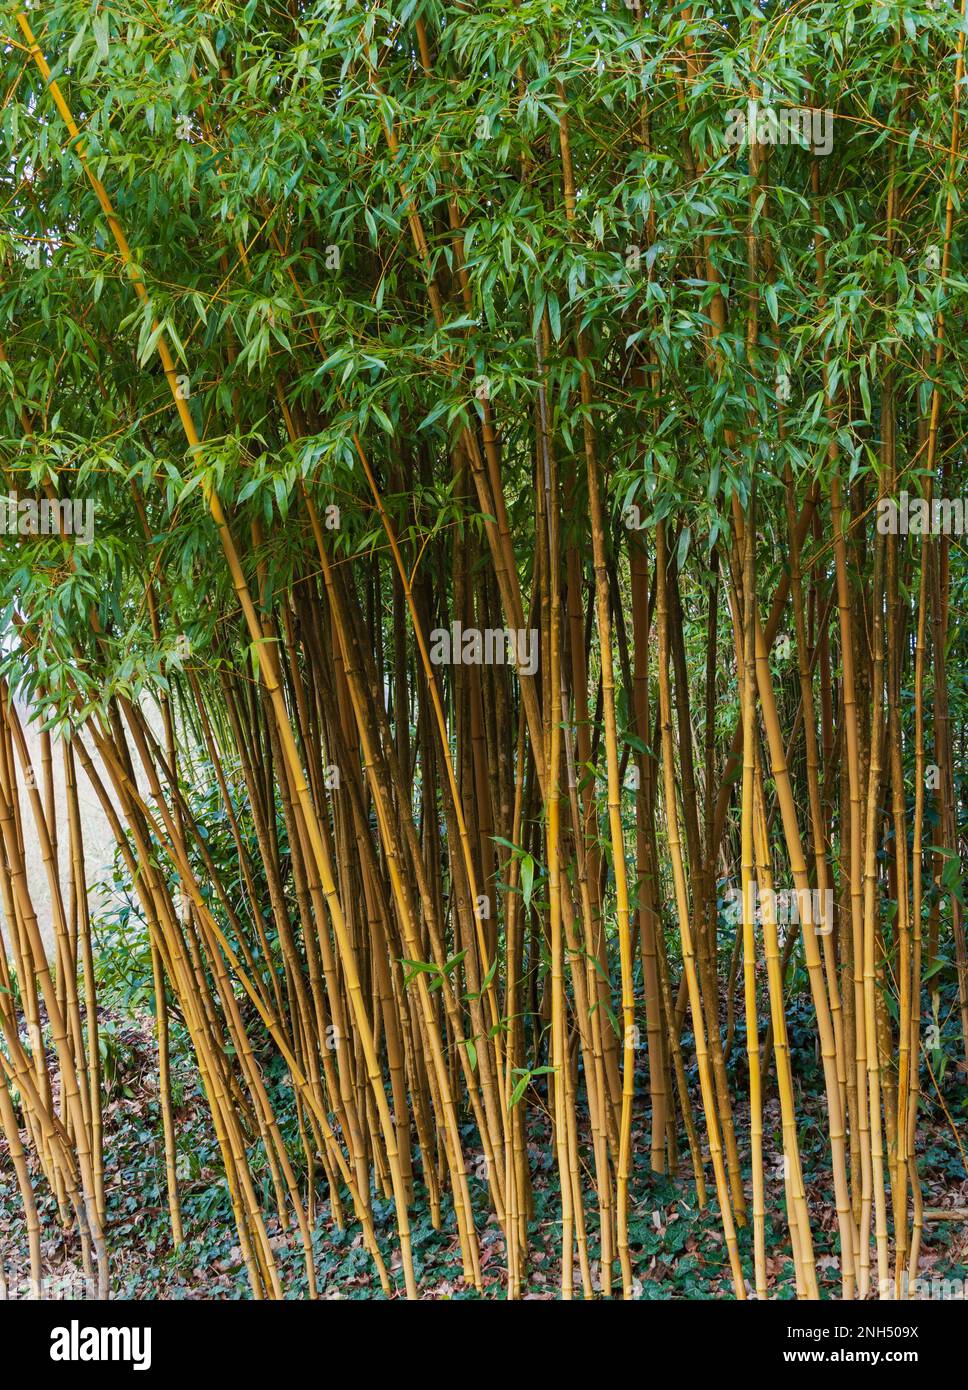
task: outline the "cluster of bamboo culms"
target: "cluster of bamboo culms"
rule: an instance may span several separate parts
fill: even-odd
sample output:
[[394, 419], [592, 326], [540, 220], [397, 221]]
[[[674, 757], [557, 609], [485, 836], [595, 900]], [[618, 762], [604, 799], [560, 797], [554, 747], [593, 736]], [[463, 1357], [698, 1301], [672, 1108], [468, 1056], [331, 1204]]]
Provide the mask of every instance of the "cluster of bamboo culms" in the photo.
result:
[[[962, 27], [935, 16], [927, 55], [898, 44], [883, 68], [901, 135], [866, 151], [863, 95], [844, 121], [855, 152], [838, 163], [801, 150], [710, 151], [693, 132], [723, 58], [697, 20], [591, 7], [567, 42], [549, 12], [524, 33], [459, 7], [420, 6], [401, 28], [387, 9], [319, 5], [244, 20], [216, 45], [140, 6], [76, 34], [68, 5], [16, 15], [3, 86], [30, 144], [7, 176], [24, 243], [4, 244], [4, 483], [41, 503], [92, 495], [100, 529], [89, 549], [63, 534], [3, 538], [4, 638], [0, 746], [0, 1123], [26, 1212], [31, 1277], [40, 1288], [45, 1254], [35, 1186], [46, 1183], [102, 1295], [111, 1283], [95, 954], [78, 786], [86, 778], [111, 828], [150, 952], [172, 1243], [184, 1241], [169, 1057], [172, 1019], [189, 1042], [211, 1114], [253, 1298], [281, 1298], [297, 1276], [318, 1296], [312, 1233], [319, 1218], [359, 1224], [381, 1290], [419, 1297], [410, 1226], [417, 1210], [457, 1238], [465, 1281], [482, 1289], [481, 1232], [491, 1212], [500, 1228], [508, 1298], [526, 1289], [539, 1151], [554, 1152], [562, 1298], [638, 1293], [630, 1225], [655, 1173], [691, 1173], [699, 1206], [715, 1199], [722, 1225], [724, 1283], [738, 1298], [771, 1296], [772, 1215], [782, 1213], [799, 1296], [819, 1296], [815, 1235], [833, 1203], [842, 1297], [901, 1296], [918, 1267], [923, 1215], [917, 1160], [919, 1097], [941, 1096], [923, 1040], [944, 960], [953, 961], [962, 1056], [968, 1036], [968, 962], [957, 894], [959, 713], [948, 708], [959, 579], [956, 537], [880, 533], [878, 504], [899, 494], [949, 495], [961, 432], [949, 397], [963, 300], [956, 272]], [[815, 1027], [822, 1093], [809, 1099], [829, 1138], [818, 1197], [798, 1147], [804, 1100], [788, 1029], [794, 1008]], [[836, 250], [834, 224], [877, 227], [876, 295]], [[763, 59], [732, 104], [762, 96], [775, 30], [743, 8], [733, 40]], [[934, 227], [933, 299], [892, 269]], [[496, 155], [466, 109], [486, 69], [504, 139]], [[924, 154], [911, 143], [926, 73], [941, 94]], [[598, 247], [591, 210], [609, 199], [623, 230]], [[294, 1124], [265, 1080], [269, 1057], [286, 1067]], [[778, 922], [769, 889], [796, 890], [800, 925]], [[25, 845], [37, 838], [46, 880], [28, 882]], [[232, 851], [222, 856], [205, 821], [215, 804]], [[467, 632], [513, 634], [511, 642], [467, 648]], [[738, 921], [722, 911], [725, 884], [743, 889]], [[313, 120], [325, 131], [293, 182]], [[40, 899], [50, 902], [52, 946], [37, 925]], [[278, 1229], [305, 1261], [283, 1263]], [[843, 91], [874, 79], [845, 68]], [[98, 112], [113, 91], [116, 132]]]

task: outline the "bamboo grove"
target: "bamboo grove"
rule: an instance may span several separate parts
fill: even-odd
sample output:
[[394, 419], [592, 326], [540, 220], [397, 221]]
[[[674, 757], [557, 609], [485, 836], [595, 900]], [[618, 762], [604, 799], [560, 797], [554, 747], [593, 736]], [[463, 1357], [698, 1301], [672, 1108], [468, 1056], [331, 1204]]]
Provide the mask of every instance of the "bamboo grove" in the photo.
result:
[[[50, 1190], [102, 1296], [111, 1284], [93, 911], [78, 788], [94, 790], [148, 937], [172, 1243], [183, 1240], [169, 1030], [185, 1028], [210, 1111], [253, 1298], [286, 1296], [277, 1226], [317, 1296], [312, 1230], [318, 1216], [359, 1229], [382, 1292], [420, 1297], [410, 1226], [417, 1205], [454, 1236], [468, 1285], [481, 1287], [483, 1233], [497, 1227], [508, 1298], [521, 1297], [529, 1266], [537, 1149], [554, 1155], [561, 1297], [637, 1297], [640, 1275], [628, 1225], [654, 1174], [677, 1173], [719, 1215], [724, 1293], [769, 1299], [774, 1215], [802, 1298], [818, 1298], [817, 1232], [834, 1233], [838, 1298], [903, 1297], [924, 1238], [918, 1107], [935, 1098], [939, 980], [952, 980], [950, 1038], [964, 1076], [968, 990], [959, 852], [964, 836], [964, 540], [952, 526], [882, 527], [883, 515], [936, 514], [965, 488], [964, 8], [945, 1], [646, 7], [637, 0], [436, 0], [98, 4], [36, 0], [3, 11], [0, 337], [3, 487], [59, 523], [2, 537], [3, 628], [0, 751], [0, 1152], [19, 1182], [38, 1288], [45, 1240], [36, 1193]], [[824, 1131], [825, 1202], [806, 1190], [791, 1010], [814, 1031]], [[830, 115], [831, 141], [729, 140], [730, 122], [764, 109]], [[298, 1124], [286, 1130], [264, 1079], [267, 1057], [283, 1068]], [[62, 524], [79, 498], [94, 504], [89, 545]], [[27, 876], [26, 845], [40, 845], [42, 880]], [[796, 925], [780, 920], [781, 889], [800, 906]], [[41, 939], [40, 902], [50, 902], [52, 945]], [[215, 851], [214, 812], [232, 853]]]

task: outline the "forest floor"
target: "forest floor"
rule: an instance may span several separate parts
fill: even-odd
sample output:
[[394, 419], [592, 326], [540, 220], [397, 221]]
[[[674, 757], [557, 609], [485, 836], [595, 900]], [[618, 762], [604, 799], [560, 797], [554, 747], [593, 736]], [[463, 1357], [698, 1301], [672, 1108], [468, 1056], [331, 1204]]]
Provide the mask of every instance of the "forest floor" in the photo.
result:
[[[209, 1114], [186, 1051], [175, 1049], [173, 1075], [185, 1241], [180, 1251], [173, 1250], [167, 1207], [155, 1047], [150, 1014], [123, 1016], [104, 1011], [102, 1048], [109, 1099], [104, 1111], [112, 1297], [122, 1299], [245, 1299], [249, 1289]], [[675, 1178], [653, 1174], [648, 1165], [648, 1136], [639, 1125], [634, 1131], [630, 1240], [638, 1296], [647, 1300], [733, 1298], [716, 1205], [698, 1209], [687, 1150]], [[489, 1208], [485, 1184], [472, 1181], [481, 1251], [483, 1295], [464, 1283], [451, 1213], [436, 1232], [419, 1197], [411, 1216], [416, 1273], [426, 1300], [506, 1297], [504, 1238]], [[824, 1297], [839, 1297], [839, 1255], [832, 1207], [824, 1115], [806, 1026], [802, 1032], [806, 1052], [798, 1053], [796, 1020], [791, 1027], [792, 1051], [802, 1085], [800, 1142], [808, 1197], [813, 1213], [818, 1272]], [[918, 1164], [926, 1209], [968, 1208], [964, 1145], [968, 1132], [966, 1089], [956, 1069], [949, 1085], [941, 1084], [946, 1106], [924, 1101], [919, 1118]], [[531, 1257], [525, 1297], [536, 1301], [558, 1299], [561, 1281], [556, 1162], [540, 1107], [529, 1107], [535, 1217], [531, 1227]], [[321, 1201], [312, 1235], [321, 1298], [367, 1299], [383, 1297], [357, 1226], [339, 1232]], [[794, 1298], [795, 1282], [784, 1216], [782, 1150], [778, 1101], [768, 1093], [764, 1111], [768, 1268], [772, 1298]], [[10, 1298], [28, 1296], [27, 1240], [21, 1204], [4, 1144], [0, 1139], [0, 1255], [4, 1260]], [[956, 1291], [968, 1281], [968, 1220], [928, 1222], [924, 1231], [919, 1278], [953, 1280]], [[70, 1233], [44, 1243], [45, 1298], [84, 1298], [85, 1285], [75, 1236]], [[298, 1243], [268, 1222], [289, 1297], [306, 1295], [305, 1267]], [[384, 1249], [395, 1248], [392, 1204], [374, 1197], [374, 1221]], [[589, 1211], [589, 1250], [593, 1282], [600, 1288], [594, 1213]], [[738, 1234], [745, 1268], [752, 1269], [752, 1240], [749, 1226]], [[735, 1108], [740, 1152], [749, 1151], [742, 1104]], [[52, 1215], [53, 1200], [39, 1183], [38, 1204]], [[264, 1211], [273, 1211], [269, 1174], [265, 1173]], [[745, 1068], [739, 1039], [730, 1066]], [[390, 1261], [391, 1276], [401, 1285], [398, 1253]], [[580, 1297], [581, 1281], [577, 1256], [574, 1287]], [[41, 1210], [44, 1231], [57, 1230]]]

